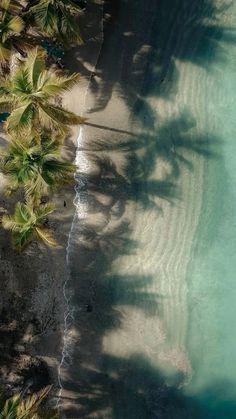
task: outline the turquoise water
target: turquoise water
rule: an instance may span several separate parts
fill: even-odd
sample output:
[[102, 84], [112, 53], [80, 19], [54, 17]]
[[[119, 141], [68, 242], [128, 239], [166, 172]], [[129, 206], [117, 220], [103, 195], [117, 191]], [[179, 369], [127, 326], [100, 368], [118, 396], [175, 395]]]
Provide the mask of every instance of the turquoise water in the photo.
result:
[[[188, 271], [189, 301], [189, 314], [190, 318], [188, 340], [188, 348], [194, 372], [192, 381], [187, 390], [207, 406], [208, 417], [221, 418], [236, 418], [236, 334], [235, 330], [236, 308], [236, 259], [235, 255], [236, 245], [236, 220], [235, 216], [236, 196], [236, 162], [235, 158], [236, 146], [236, 120], [235, 116], [236, 102], [236, 48], [234, 43], [227, 45], [223, 35], [220, 42], [225, 54], [225, 62], [221, 65], [215, 65], [211, 72], [209, 86], [207, 90], [207, 101], [205, 110], [209, 130], [217, 137], [219, 144], [213, 146], [219, 157], [208, 162], [205, 169], [203, 202], [195, 249], [192, 256], [192, 263]], [[236, 6], [232, 4], [225, 23], [230, 26], [236, 28]]]
[[235, 148], [236, 121], [234, 117], [236, 96], [236, 36], [236, 6], [233, 2], [212, 0], [122, 0], [114, 5], [114, 20], [105, 36], [95, 75], [91, 80], [85, 103], [85, 114], [90, 123], [80, 131], [77, 156], [78, 167], [76, 204], [77, 210], [71, 232], [68, 250], [68, 259], [71, 276], [68, 286], [73, 310], [71, 357], [63, 383], [68, 398], [74, 400], [68, 410], [68, 417], [131, 419], [231, 419], [236, 417], [236, 342], [234, 328], [236, 292], [235, 279], [235, 236], [236, 224], [234, 220], [236, 171]]

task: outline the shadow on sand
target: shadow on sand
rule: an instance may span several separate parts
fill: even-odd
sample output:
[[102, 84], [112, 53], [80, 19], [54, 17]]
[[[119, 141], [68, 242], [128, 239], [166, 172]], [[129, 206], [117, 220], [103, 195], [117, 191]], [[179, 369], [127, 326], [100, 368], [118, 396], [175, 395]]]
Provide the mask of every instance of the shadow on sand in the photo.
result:
[[[138, 203], [143, 209], [155, 208], [162, 212], [161, 201], [165, 200], [174, 205], [181, 197], [180, 179], [183, 167], [190, 171], [194, 170], [193, 158], [198, 155], [208, 158], [220, 158], [216, 148], [221, 144], [218, 138], [205, 134], [194, 134], [196, 122], [188, 112], [184, 112], [179, 117], [168, 121], [153, 134], [146, 132], [139, 134], [134, 134], [126, 139], [108, 142], [107, 138], [103, 140], [90, 140], [89, 148], [83, 147], [78, 150], [84, 153], [100, 168], [98, 174], [86, 174], [79, 171], [76, 176], [77, 185], [76, 189], [80, 194], [80, 199], [89, 202], [89, 211], [96, 212], [99, 208], [106, 213], [116, 205], [120, 217], [124, 213], [127, 203], [131, 201]], [[153, 179], [152, 174], [157, 167], [163, 165], [167, 168], [166, 173], [161, 175], [159, 179]], [[117, 152], [126, 157], [123, 166], [108, 154], [113, 152]], [[96, 197], [96, 193], [103, 194], [109, 197], [109, 205], [102, 204]]]
[[[192, 1], [186, 0], [151, 0], [134, 2], [123, 0], [119, 2], [106, 2], [106, 14], [111, 7], [113, 18], [106, 24], [105, 39], [96, 71], [90, 82], [90, 90], [96, 101], [91, 113], [101, 111], [107, 106], [115, 90], [126, 103], [131, 113], [138, 115], [142, 113], [142, 132], [137, 134], [120, 129], [88, 122], [93, 129], [101, 130], [100, 140], [92, 140], [78, 149], [96, 166], [96, 171], [87, 172], [79, 171], [76, 175], [77, 204], [80, 210], [85, 205], [86, 216], [80, 212], [75, 218], [69, 245], [69, 259], [70, 279], [67, 290], [74, 313], [74, 327], [79, 337], [74, 347], [72, 365], [66, 365], [66, 379], [62, 386], [73, 396], [66, 398], [65, 410], [67, 417], [133, 419], [157, 418], [161, 419], [214, 418], [215, 410], [208, 410], [195, 399], [185, 396], [178, 387], [184, 380], [183, 375], [176, 376], [175, 381], [168, 388], [160, 372], [142, 355], [134, 354], [129, 360], [104, 354], [103, 340], [107, 333], [120, 327], [123, 319], [122, 306], [133, 307], [149, 316], [161, 315], [164, 296], [146, 290], [155, 279], [148, 275], [120, 275], [112, 273], [112, 264], [121, 255], [128, 257], [136, 252], [139, 243], [131, 239], [131, 227], [126, 217], [127, 206], [131, 203], [144, 210], [153, 209], [162, 212], [162, 201], [168, 201], [170, 205], [177, 205], [181, 198], [181, 178], [182, 170], [194, 171], [194, 157], [219, 158], [216, 147], [221, 142], [207, 133], [196, 134], [196, 120], [186, 111], [154, 130], [157, 116], [145, 99], [150, 96], [161, 97], [169, 101], [177, 94], [179, 77], [176, 60], [188, 61], [205, 68], [214, 63], [223, 62], [226, 58], [219, 42], [222, 36], [227, 43], [235, 42], [235, 33], [218, 25], [215, 16], [224, 10], [216, 10], [211, 0]], [[87, 60], [82, 50], [75, 55], [75, 62], [70, 65], [86, 76], [88, 71], [83, 69], [83, 62]], [[159, 164], [168, 168], [159, 180], [152, 177]], [[236, 404], [227, 401], [223, 417], [232, 419], [231, 410]], [[220, 386], [206, 391], [206, 400], [209, 392], [218, 396]], [[111, 131], [111, 142], [103, 138], [104, 131]], [[116, 160], [117, 155], [122, 156], [124, 165]], [[106, 59], [114, 53], [114, 59]], [[210, 24], [208, 17], [214, 18]]]
[[[219, 18], [230, 8], [230, 3], [219, 6], [212, 0], [200, 0], [196, 1], [182, 0], [146, 0], [145, 2], [124, 0], [115, 1], [105, 0], [104, 13], [105, 17], [103, 50], [90, 83], [90, 89], [96, 98], [95, 104], [90, 112], [101, 111], [107, 106], [114, 90], [118, 92], [135, 114], [139, 113], [140, 108], [147, 106], [145, 98], [150, 96], [161, 97], [171, 101], [178, 89], [179, 72], [176, 64], [178, 60], [192, 63], [208, 70], [218, 63], [222, 63], [227, 59], [226, 51], [220, 42], [223, 38], [224, 44], [234, 44], [236, 40], [235, 28], [225, 27], [219, 24]], [[75, 61], [70, 61], [70, 68], [79, 72], [84, 76], [89, 77], [87, 65], [91, 59], [85, 44], [84, 48], [75, 49], [73, 56]], [[107, 61], [107, 55], [109, 51], [113, 51], [113, 58]], [[147, 114], [152, 110], [147, 108]]]
[[[77, 376], [72, 377], [77, 381], [80, 393], [76, 402], [81, 408], [75, 414], [75, 410], [67, 410], [67, 417], [86, 418], [100, 418], [111, 417], [115, 419], [191, 419], [223, 419], [235, 419], [236, 403], [233, 397], [231, 386], [229, 382], [219, 383], [216, 382], [213, 387], [203, 389], [197, 397], [184, 395], [183, 391], [174, 386], [167, 386], [164, 379], [159, 372], [143, 355], [136, 354], [128, 359], [123, 359], [116, 357], [104, 355], [101, 360], [101, 365], [104, 365], [102, 372], [98, 370], [89, 370], [82, 366], [79, 380]], [[85, 375], [89, 380], [89, 384], [83, 378]], [[111, 413], [107, 415], [103, 412], [107, 412], [107, 407]]]
[[[68, 284], [68, 295], [71, 299], [71, 305], [74, 309], [74, 326], [78, 332], [79, 338], [75, 345], [72, 360], [72, 365], [68, 365], [65, 386], [68, 393], [79, 394], [78, 399], [66, 400], [66, 417], [131, 418], [201, 418], [197, 413], [197, 401], [186, 399], [177, 388], [185, 378], [178, 373], [172, 387], [167, 387], [161, 375], [144, 356], [135, 356], [130, 359], [121, 359], [106, 355], [103, 351], [103, 340], [107, 333], [121, 327], [124, 314], [122, 307], [133, 307], [135, 311], [142, 310], [146, 316], [162, 316], [162, 303], [166, 297], [149, 291], [154, 278], [136, 274], [123, 275], [112, 272], [112, 264], [121, 255], [134, 255], [140, 243], [131, 238], [131, 225], [126, 218], [126, 210], [130, 202], [136, 204], [136, 211], [152, 209], [161, 213], [163, 200], [174, 206], [181, 200], [181, 190], [179, 186], [183, 166], [190, 171], [194, 170], [193, 158], [196, 154], [208, 158], [218, 158], [218, 154], [215, 150], [219, 140], [206, 136], [194, 136], [190, 129], [196, 125], [187, 113], [170, 122], [155, 135], [129, 137], [116, 143], [108, 144], [102, 140], [93, 142], [90, 150], [83, 149], [99, 168], [97, 175], [80, 172], [76, 174], [78, 205], [80, 210], [85, 204], [87, 213], [75, 219], [69, 246], [69, 263], [71, 278]], [[157, 162], [166, 162], [169, 167], [168, 173], [160, 180], [150, 179]], [[121, 168], [114, 159], [109, 158], [109, 152], [115, 151], [125, 155], [125, 167]]]
[[[25, 296], [20, 296], [16, 293], [11, 292], [1, 305], [0, 310], [0, 316], [1, 320], [0, 329], [0, 383], [1, 399], [6, 399], [19, 392], [29, 393], [36, 392], [52, 382], [47, 364], [40, 357], [30, 355], [29, 346], [29, 336], [34, 334], [41, 333], [41, 328], [38, 320], [32, 313], [30, 322], [28, 319], [29, 315], [25, 314], [29, 309]], [[18, 316], [20, 312], [21, 317]]]

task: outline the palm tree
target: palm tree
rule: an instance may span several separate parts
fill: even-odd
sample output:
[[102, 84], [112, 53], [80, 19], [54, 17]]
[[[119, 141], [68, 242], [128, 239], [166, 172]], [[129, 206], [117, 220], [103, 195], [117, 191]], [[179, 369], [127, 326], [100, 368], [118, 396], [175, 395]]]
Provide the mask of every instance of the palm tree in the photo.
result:
[[26, 192], [26, 197], [32, 197], [36, 203], [41, 195], [52, 192], [62, 185], [70, 182], [74, 179], [73, 175], [76, 169], [76, 166], [65, 160], [60, 157], [60, 145], [57, 138], [51, 138], [48, 132], [44, 132], [41, 137], [39, 143], [38, 138], [27, 138], [23, 141], [20, 139], [11, 138], [8, 147], [1, 157], [1, 167], [2, 171], [6, 176], [8, 180], [8, 184], [6, 189], [9, 195], [20, 187], [24, 187]]
[[36, 132], [40, 132], [41, 127], [57, 130], [63, 133], [68, 132], [68, 126], [81, 123], [85, 120], [60, 106], [54, 105], [53, 99], [60, 94], [71, 89], [79, 81], [79, 75], [75, 73], [68, 76], [62, 75], [61, 72], [46, 68], [45, 63], [46, 52], [42, 49], [38, 47], [30, 51], [27, 59], [19, 64], [17, 69], [13, 75], [0, 79], [0, 111], [11, 112], [6, 122], [6, 127], [8, 131], [20, 132], [24, 130]]
[[17, 251], [21, 252], [29, 242], [30, 242], [35, 238], [42, 240], [45, 244], [52, 247], [57, 245], [57, 244], [50, 231], [45, 227], [45, 223], [47, 220], [48, 215], [52, 213], [55, 209], [54, 205], [50, 204], [41, 205], [37, 207], [33, 206], [32, 202], [28, 201], [25, 204], [18, 201], [15, 207], [15, 211], [13, 216], [7, 215], [2, 215], [2, 225], [4, 229], [12, 231], [12, 236], [13, 246]]
[[39, 392], [34, 394], [30, 396], [25, 400], [18, 394], [12, 397], [6, 401], [4, 406], [0, 413], [0, 419], [58, 419], [59, 417], [58, 413], [55, 409], [50, 411], [42, 410], [40, 405], [45, 398], [48, 394], [52, 386], [49, 386]]
[[25, 25], [22, 19], [17, 13], [19, 14], [21, 9], [19, 3], [15, 1], [6, 0], [2, 0], [0, 6], [0, 63], [4, 64], [4, 63], [10, 59], [13, 50], [15, 49], [19, 50], [20, 48], [24, 46], [22, 39], [20, 39], [21, 32], [23, 31]]
[[82, 9], [74, 1], [70, 0], [37, 0], [33, 1], [28, 13], [41, 30], [45, 33], [50, 37], [55, 37], [61, 41], [66, 45], [71, 44], [71, 42], [77, 42], [82, 43], [82, 39], [79, 30], [78, 26], [77, 17], [82, 13]]

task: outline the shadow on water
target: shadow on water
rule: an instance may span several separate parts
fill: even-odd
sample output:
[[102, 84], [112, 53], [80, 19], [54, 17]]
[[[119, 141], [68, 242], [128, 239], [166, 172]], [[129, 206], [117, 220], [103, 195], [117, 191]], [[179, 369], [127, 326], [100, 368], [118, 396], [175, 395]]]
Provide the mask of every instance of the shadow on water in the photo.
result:
[[[209, 64], [223, 61], [226, 57], [218, 42], [223, 36], [226, 42], [235, 42], [235, 34], [218, 25], [215, 18], [214, 25], [207, 20], [223, 10], [217, 11], [210, 0], [152, 0], [134, 2], [122, 0], [105, 5], [111, 7], [113, 18], [107, 23], [103, 48], [90, 88], [96, 102], [91, 112], [103, 110], [109, 102], [114, 90], [123, 98], [131, 112], [144, 115], [141, 120], [143, 131], [136, 134], [106, 126], [89, 123], [93, 128], [101, 129], [101, 140], [93, 140], [78, 151], [86, 155], [97, 168], [89, 173], [78, 172], [76, 176], [79, 213], [75, 219], [69, 245], [69, 263], [71, 278], [68, 284], [68, 291], [74, 311], [74, 326], [79, 337], [74, 349], [72, 366], [68, 365], [64, 388], [73, 395], [73, 401], [65, 406], [67, 417], [85, 418], [90, 417], [123, 419], [168, 418], [217, 418], [213, 407], [212, 414], [197, 399], [186, 397], [178, 387], [185, 377], [177, 374], [174, 382], [167, 386], [160, 372], [142, 355], [134, 355], [127, 359], [111, 356], [104, 353], [103, 342], [108, 332], [120, 328], [124, 314], [123, 308], [134, 308], [143, 312], [148, 316], [161, 315], [164, 296], [147, 290], [154, 280], [158, 283], [158, 278], [138, 274], [120, 275], [112, 273], [112, 265], [120, 255], [128, 257], [136, 252], [139, 243], [130, 238], [132, 230], [125, 214], [130, 203], [143, 210], [153, 209], [162, 212], [162, 201], [168, 201], [170, 205], [177, 205], [181, 198], [181, 178], [182, 170], [194, 171], [194, 156], [198, 155], [207, 158], [219, 158], [216, 150], [219, 140], [205, 133], [196, 135], [196, 120], [186, 111], [154, 130], [157, 116], [145, 99], [152, 95], [170, 100], [177, 92], [179, 75], [175, 60], [188, 61], [209, 69]], [[159, 165], [167, 168], [159, 179], [152, 177]], [[76, 56], [79, 68], [83, 74], [83, 49]], [[227, 409], [235, 406], [233, 402], [225, 407], [225, 419], [233, 417]], [[111, 130], [111, 141], [103, 140], [102, 135]], [[108, 52], [115, 51], [114, 59], [106, 60], [112, 54]], [[124, 164], [116, 160], [118, 155], [123, 157]], [[211, 389], [212, 394], [218, 394], [218, 389]], [[86, 215], [80, 213], [84, 205]]]
[[[95, 162], [100, 168], [98, 175], [78, 173], [76, 177], [77, 183], [77, 190], [85, 200], [89, 200], [90, 211], [97, 211], [99, 207], [103, 211], [115, 211], [114, 205], [117, 204], [116, 208], [120, 216], [124, 213], [127, 203], [131, 201], [137, 202], [144, 208], [155, 208], [161, 211], [161, 201], [166, 200], [173, 205], [182, 197], [179, 183], [182, 167], [193, 172], [193, 156], [198, 155], [208, 158], [218, 158], [217, 147], [220, 143], [218, 138], [204, 134], [194, 133], [196, 122], [188, 112], [184, 112], [179, 117], [168, 121], [153, 134], [146, 132], [132, 136], [122, 140], [108, 142], [108, 140], [92, 140], [88, 149], [82, 147], [79, 151], [88, 152], [89, 158]], [[121, 169], [117, 163], [109, 157], [109, 153], [114, 151], [123, 154], [126, 161]], [[164, 164], [167, 169], [165, 174], [158, 179], [151, 179], [155, 169]], [[109, 206], [103, 204], [96, 197], [96, 191], [110, 198]]]
[[[202, 394], [198, 398], [184, 395], [182, 390], [172, 386], [167, 386], [163, 378], [160, 373], [143, 355], [136, 354], [127, 359], [106, 355], [102, 357], [101, 364], [105, 365], [103, 371], [88, 370], [85, 366], [81, 368], [80, 378], [76, 377], [80, 390], [80, 394], [77, 401], [81, 408], [79, 412], [71, 411], [78, 418], [91, 418], [96, 417], [100, 418], [111, 417], [115, 419], [149, 419], [153, 418], [162, 419], [235, 419], [236, 402], [233, 400], [231, 386], [229, 382], [219, 383], [216, 382], [212, 388], [205, 388]], [[109, 405], [112, 414], [109, 416], [103, 415]], [[84, 374], [89, 380], [89, 384], [83, 380]], [[67, 411], [68, 415], [70, 415], [70, 410]], [[224, 396], [222, 401], [222, 390]], [[181, 382], [181, 375], [178, 380]], [[216, 395], [219, 397], [215, 400]], [[221, 402], [219, 406], [219, 399]]]
[[[162, 97], [170, 100], [177, 93], [179, 74], [177, 64], [178, 60], [192, 63], [209, 70], [212, 64], [221, 63], [226, 60], [226, 53], [220, 42], [223, 38], [225, 43], [232, 44], [236, 41], [235, 29], [221, 26], [218, 18], [230, 7], [229, 3], [217, 7], [213, 0], [200, 0], [196, 1], [182, 0], [150, 0], [133, 2], [128, 0], [115, 1], [117, 2], [105, 1], [105, 17], [110, 15], [110, 19], [105, 19], [105, 30], [103, 48], [105, 54], [101, 55], [96, 67], [96, 71], [91, 79], [90, 88], [96, 97], [95, 105], [90, 112], [100, 111], [106, 107], [110, 100], [114, 90], [131, 106], [134, 113], [138, 113], [141, 107], [147, 106], [147, 113], [152, 112], [145, 101], [146, 96]], [[90, 62], [86, 52], [86, 48], [82, 48], [74, 54], [76, 62], [71, 67], [76, 68], [86, 76], [88, 72], [87, 67], [83, 63]], [[108, 61], [105, 57], [108, 50], [114, 51], [114, 58]]]
[[[176, 376], [173, 387], [166, 387], [160, 373], [142, 356], [129, 359], [120, 359], [105, 355], [103, 351], [103, 340], [108, 332], [121, 327], [124, 315], [123, 308], [131, 307], [144, 312], [146, 316], [161, 316], [164, 296], [146, 290], [154, 279], [148, 276], [134, 275], [113, 275], [112, 264], [120, 255], [131, 255], [135, 253], [138, 243], [131, 239], [131, 228], [126, 218], [126, 209], [130, 202], [135, 203], [142, 209], [155, 209], [161, 213], [163, 199], [174, 206], [181, 198], [181, 189], [179, 184], [183, 167], [190, 171], [194, 170], [192, 157], [197, 154], [207, 158], [216, 158], [218, 154], [214, 151], [218, 140], [207, 135], [194, 134], [195, 122], [186, 111], [178, 118], [169, 121], [154, 134], [144, 133], [109, 143], [102, 140], [92, 142], [89, 151], [83, 150], [99, 169], [97, 174], [78, 172], [76, 176], [80, 207], [85, 205], [88, 211], [86, 218], [78, 217], [74, 224], [69, 253], [69, 262], [71, 273], [70, 287], [72, 295], [71, 304], [75, 307], [74, 322], [79, 335], [78, 346], [74, 350], [72, 367], [69, 367], [65, 386], [66, 390], [80, 395], [77, 400], [73, 399], [72, 408], [67, 405], [66, 411], [67, 417], [113, 417], [118, 419], [145, 418], [201, 418], [201, 409], [196, 401], [185, 398], [175, 387], [183, 380], [183, 376]], [[161, 179], [152, 179], [153, 172], [159, 163], [165, 163], [169, 169]], [[122, 168], [109, 154], [113, 152], [120, 153], [125, 157], [125, 164]]]
[[[207, 387], [203, 389], [201, 394], [189, 396], [185, 395], [183, 391], [176, 386], [166, 385], [165, 381], [158, 370], [142, 355], [136, 354], [127, 359], [106, 355], [102, 356], [101, 363], [104, 367], [102, 371], [85, 369], [87, 367], [81, 367], [81, 374], [78, 383], [80, 389], [80, 393], [77, 402], [80, 406], [80, 410], [76, 414], [76, 418], [110, 417], [117, 419], [191, 419], [214, 419], [218, 418], [231, 419], [235, 419], [236, 402], [233, 395], [231, 386], [229, 382], [216, 383], [211, 387]], [[109, 406], [111, 414], [107, 416], [104, 414]], [[68, 410], [68, 415], [75, 414], [75, 411]], [[89, 379], [89, 383], [83, 379], [84, 375]], [[178, 380], [181, 382], [181, 375]]]
[[[73, 399], [73, 409], [67, 405], [66, 411], [67, 417], [95, 417], [134, 418], [179, 418], [202, 417], [196, 413], [197, 402], [186, 399], [177, 388], [184, 378], [181, 374], [175, 376], [173, 386], [167, 387], [160, 373], [142, 356], [135, 356], [129, 359], [120, 359], [104, 354], [103, 341], [106, 334], [121, 327], [127, 309], [141, 310], [147, 316], [162, 316], [162, 304], [167, 296], [150, 291], [153, 281], [158, 282], [158, 278], [138, 274], [113, 274], [112, 265], [120, 255], [128, 257], [136, 253], [139, 243], [131, 238], [131, 226], [126, 217], [126, 210], [130, 202], [136, 204], [136, 209], [162, 211], [162, 200], [168, 201], [173, 206], [181, 199], [181, 189], [178, 184], [181, 179], [182, 167], [190, 171], [194, 170], [192, 157], [197, 154], [207, 158], [219, 157], [212, 146], [217, 144], [218, 140], [207, 136], [195, 136], [190, 132], [195, 123], [186, 114], [162, 127], [156, 135], [137, 136], [109, 144], [101, 140], [93, 143], [88, 156], [99, 168], [98, 173], [88, 174], [78, 172], [76, 176], [79, 208], [86, 207], [87, 213], [75, 219], [69, 250], [69, 261], [71, 280], [68, 286], [72, 305], [75, 309], [74, 324], [79, 335], [78, 344], [74, 349], [72, 366], [68, 368], [65, 389], [80, 395], [77, 400]], [[162, 179], [156, 180], [151, 178], [155, 165], [166, 160], [170, 169]], [[125, 167], [120, 167], [108, 154], [114, 151], [125, 155]]]

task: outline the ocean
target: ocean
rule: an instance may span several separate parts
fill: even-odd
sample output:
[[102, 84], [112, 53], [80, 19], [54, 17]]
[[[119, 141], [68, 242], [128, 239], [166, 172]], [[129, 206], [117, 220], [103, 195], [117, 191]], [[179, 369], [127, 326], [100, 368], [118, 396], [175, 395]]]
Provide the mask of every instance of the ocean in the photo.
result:
[[[235, 164], [234, 141], [236, 122], [235, 116], [236, 6], [232, 1], [190, 0], [123, 0], [111, 6], [113, 19], [105, 26], [103, 43], [94, 73], [89, 82], [84, 111], [88, 123], [80, 130], [76, 160], [78, 168], [75, 204], [76, 213], [68, 245], [68, 265], [70, 273], [67, 289], [72, 313], [70, 327], [70, 357], [62, 383], [73, 402], [67, 412], [67, 417], [91, 417], [124, 419], [167, 418], [226, 419], [236, 417], [236, 376], [234, 322], [236, 312], [235, 259]], [[110, 12], [108, 3], [105, 13]]]

